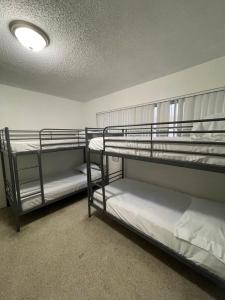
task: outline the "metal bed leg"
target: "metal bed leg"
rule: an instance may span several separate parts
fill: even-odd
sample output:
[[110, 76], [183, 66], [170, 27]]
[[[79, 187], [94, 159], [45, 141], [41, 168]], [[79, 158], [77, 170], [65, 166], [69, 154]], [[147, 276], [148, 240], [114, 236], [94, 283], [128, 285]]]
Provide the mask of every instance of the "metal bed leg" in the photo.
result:
[[101, 169], [102, 183], [101, 181], [102, 187], [102, 192], [103, 200], [103, 204], [104, 212], [106, 212], [106, 206], [105, 191], [105, 179], [104, 164], [104, 155], [102, 150], [101, 152], [101, 164], [100, 162]]
[[4, 183], [4, 188], [5, 194], [6, 204], [8, 208], [10, 205], [8, 197], [8, 194], [6, 186], [6, 174], [5, 163], [4, 154], [2, 150], [1, 153], [1, 159], [2, 171]]
[[90, 219], [91, 215], [91, 207], [89, 203], [88, 204], [88, 216]]
[[87, 179], [88, 197], [88, 216], [90, 219], [91, 215], [91, 205], [92, 190], [91, 173], [91, 169], [90, 164], [91, 160], [90, 149], [88, 147], [89, 143], [88, 139], [87, 128], [85, 128], [85, 132], [86, 148], [84, 150], [83, 154], [84, 162], [86, 162], [87, 174]]
[[19, 232], [20, 232], [21, 228], [20, 219], [17, 215], [16, 218], [16, 231]]
[[6, 206], [9, 207], [10, 207], [10, 204], [8, 199], [6, 197]]
[[85, 164], [87, 159], [86, 158], [86, 149], [84, 147], [83, 152], [83, 161]]

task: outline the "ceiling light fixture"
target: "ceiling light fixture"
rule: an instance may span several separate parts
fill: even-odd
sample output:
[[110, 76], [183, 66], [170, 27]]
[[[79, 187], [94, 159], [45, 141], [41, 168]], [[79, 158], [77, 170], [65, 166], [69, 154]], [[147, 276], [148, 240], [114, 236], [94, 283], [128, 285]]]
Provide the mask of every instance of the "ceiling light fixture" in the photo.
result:
[[50, 41], [48, 36], [42, 29], [31, 23], [24, 21], [14, 21], [9, 24], [10, 31], [23, 46], [28, 49], [36, 52], [40, 51], [49, 45]]

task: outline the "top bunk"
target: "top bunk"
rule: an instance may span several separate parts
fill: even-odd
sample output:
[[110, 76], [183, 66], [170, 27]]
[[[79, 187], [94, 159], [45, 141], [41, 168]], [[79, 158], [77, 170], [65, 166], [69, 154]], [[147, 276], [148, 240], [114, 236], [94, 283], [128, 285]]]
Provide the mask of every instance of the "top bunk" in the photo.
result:
[[81, 129], [58, 129], [48, 128], [39, 130], [10, 130], [7, 127], [0, 130], [0, 150], [3, 152], [22, 154], [34, 153], [38, 151], [45, 152], [61, 151], [66, 150], [81, 149], [85, 147], [85, 131]]
[[104, 129], [86, 128], [86, 136], [88, 148], [93, 151], [102, 151], [107, 155], [122, 157], [126, 158], [185, 167], [222, 173], [225, 173], [225, 116], [218, 118], [212, 118], [196, 120], [190, 120], [170, 122], [166, 122], [139, 124], [132, 125], [112, 126], [105, 127]]

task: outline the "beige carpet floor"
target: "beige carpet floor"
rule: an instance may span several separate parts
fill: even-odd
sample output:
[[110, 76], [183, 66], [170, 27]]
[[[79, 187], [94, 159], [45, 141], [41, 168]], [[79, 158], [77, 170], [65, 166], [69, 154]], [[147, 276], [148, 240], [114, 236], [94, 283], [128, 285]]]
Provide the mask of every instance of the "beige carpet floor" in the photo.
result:
[[20, 233], [16, 233], [10, 209], [0, 209], [0, 300], [29, 299], [73, 299], [78, 300], [94, 299], [98, 300], [105, 299], [130, 299], [175, 299], [223, 299], [223, 292], [211, 282], [205, 279], [174, 259], [114, 222], [98, 216], [87, 217], [87, 202], [84, 194], [78, 202], [71, 199], [57, 203], [23, 218], [23, 226]]

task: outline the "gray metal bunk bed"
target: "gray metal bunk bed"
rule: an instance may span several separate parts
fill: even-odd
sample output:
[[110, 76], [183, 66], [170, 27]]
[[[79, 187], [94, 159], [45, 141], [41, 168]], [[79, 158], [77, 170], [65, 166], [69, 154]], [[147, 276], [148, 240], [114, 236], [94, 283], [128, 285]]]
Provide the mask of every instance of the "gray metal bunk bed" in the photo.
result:
[[[37, 209], [48, 205], [54, 202], [70, 196], [87, 189], [87, 184], [86, 175], [82, 175], [78, 173], [64, 174], [60, 176], [50, 177], [46, 179], [43, 173], [43, 153], [60, 151], [77, 150], [83, 151], [83, 161], [85, 161], [85, 135], [84, 130], [78, 129], [43, 129], [39, 131], [31, 130], [9, 130], [9, 128], [5, 128], [0, 131], [0, 146], [2, 170], [4, 181], [7, 205], [11, 207], [15, 217], [17, 231], [20, 231], [20, 217]], [[18, 167], [18, 158], [32, 154], [35, 158], [35, 162], [30, 163], [25, 167]], [[32, 177], [25, 178], [21, 173], [32, 171], [33, 170], [36, 178]]]
[[[91, 128], [86, 128], [86, 136], [88, 179], [88, 213], [90, 218], [92, 208], [108, 216], [191, 267], [207, 277], [224, 286], [225, 282], [225, 262], [206, 251], [174, 236], [175, 226], [196, 199], [188, 195], [153, 185], [125, 178], [125, 160], [129, 159], [208, 171], [225, 174], [225, 118], [207, 119], [143, 124], [119, 126], [109, 126], [103, 129]], [[99, 156], [102, 179], [96, 191], [95, 183], [91, 178], [92, 168], [91, 164], [93, 154]], [[111, 172], [109, 165], [109, 157], [119, 157], [121, 161], [120, 169]], [[225, 205], [220, 204], [224, 210]]]

